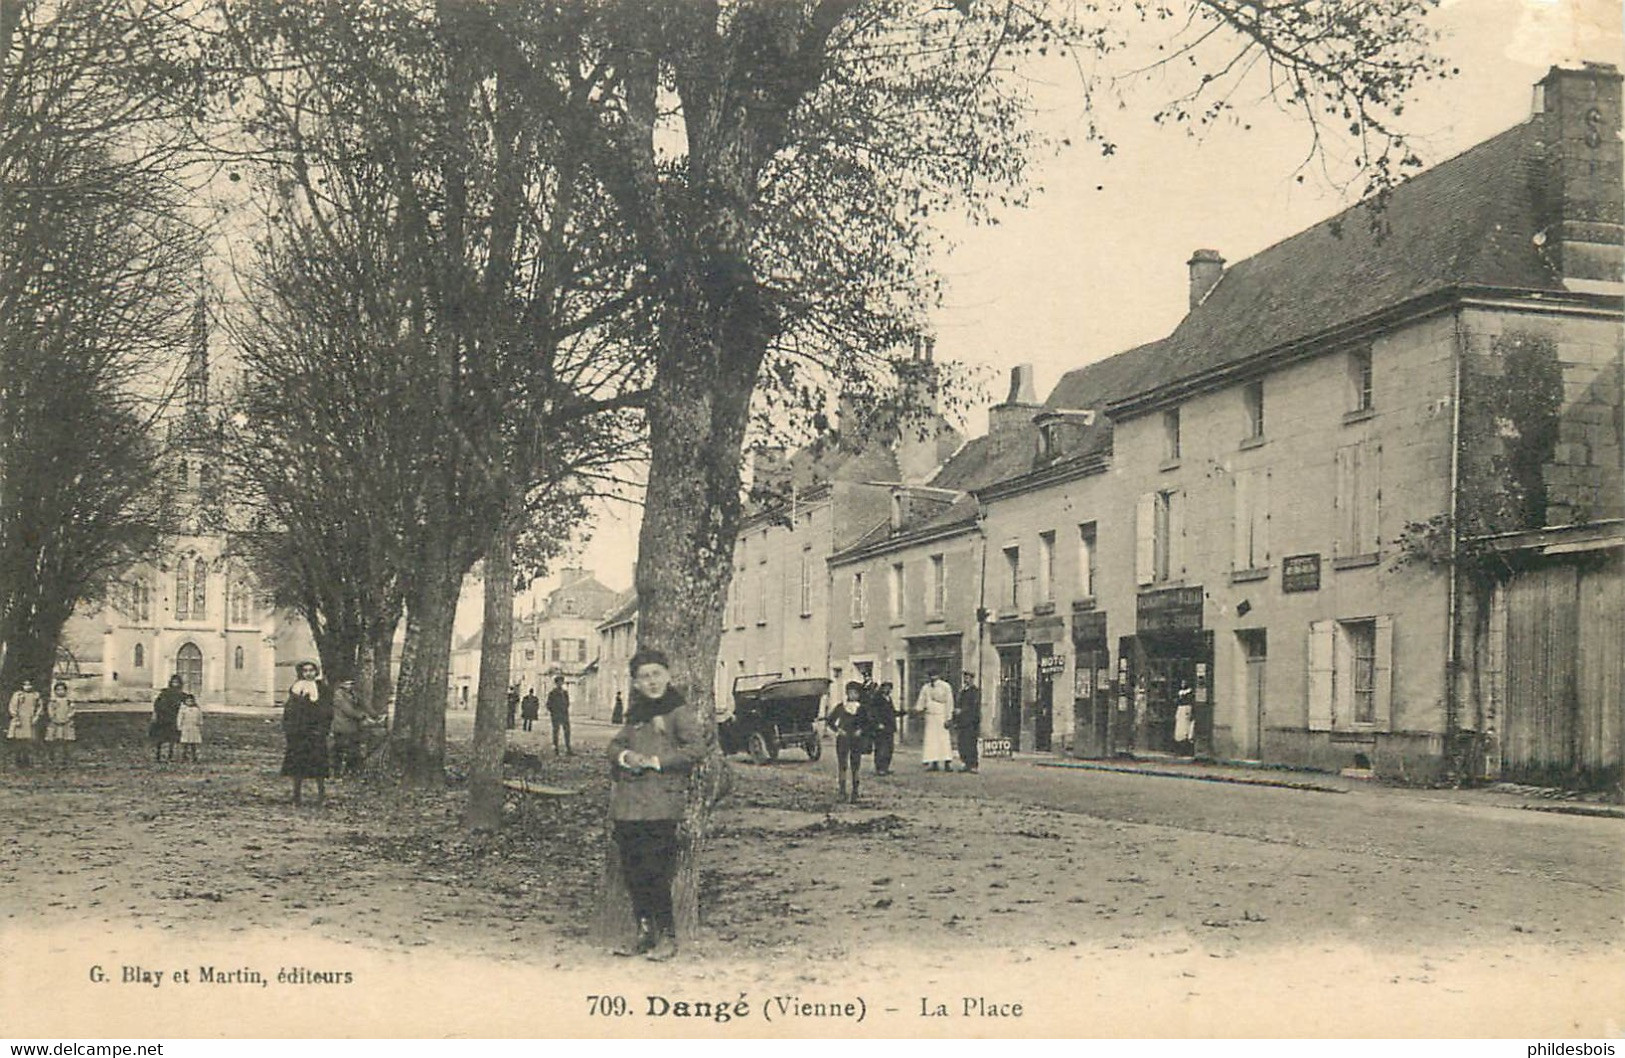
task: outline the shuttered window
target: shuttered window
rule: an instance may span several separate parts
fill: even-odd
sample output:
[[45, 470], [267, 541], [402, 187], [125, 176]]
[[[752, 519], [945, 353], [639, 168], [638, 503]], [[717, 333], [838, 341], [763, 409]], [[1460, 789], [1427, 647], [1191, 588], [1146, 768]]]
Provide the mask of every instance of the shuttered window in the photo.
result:
[[1237, 473], [1234, 478], [1233, 554], [1232, 569], [1239, 571], [1262, 569], [1270, 564], [1268, 532], [1269, 524], [1269, 471], [1260, 469]]
[[1391, 614], [1348, 621], [1323, 620], [1311, 623], [1307, 653], [1308, 725], [1310, 730], [1327, 731], [1366, 730], [1391, 731], [1392, 719], [1392, 660], [1393, 630]]
[[1183, 578], [1185, 570], [1184, 541], [1185, 536], [1183, 493], [1176, 491], [1162, 491], [1142, 495], [1136, 506], [1136, 581], [1139, 586]]
[[1375, 554], [1379, 551], [1380, 475], [1380, 446], [1364, 442], [1338, 448], [1336, 454], [1334, 503], [1337, 515], [1337, 535], [1334, 544], [1334, 554], [1344, 557]]

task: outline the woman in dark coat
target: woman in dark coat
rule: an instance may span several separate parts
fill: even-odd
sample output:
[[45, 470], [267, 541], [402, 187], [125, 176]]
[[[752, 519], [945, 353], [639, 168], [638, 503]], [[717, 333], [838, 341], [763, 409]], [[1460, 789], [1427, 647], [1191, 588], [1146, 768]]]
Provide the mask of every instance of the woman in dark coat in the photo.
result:
[[317, 666], [304, 661], [297, 666], [298, 678], [292, 686], [284, 710], [283, 724], [286, 741], [286, 749], [280, 775], [293, 779], [293, 804], [300, 805], [303, 779], [310, 778], [316, 779], [318, 804], [325, 804], [325, 780], [329, 773], [329, 757], [327, 740], [333, 717], [333, 705], [325, 687], [317, 679]]
[[630, 661], [633, 689], [625, 724], [607, 748], [612, 780], [609, 812], [616, 846], [638, 923], [636, 951], [654, 960], [670, 959], [677, 953], [671, 889], [678, 854], [677, 829], [686, 809], [690, 771], [705, 755], [705, 739], [698, 715], [670, 685], [669, 661], [659, 650], [639, 650]]
[[167, 686], [155, 699], [152, 719], [149, 726], [149, 735], [155, 749], [155, 762], [165, 760], [164, 751], [168, 746], [168, 760], [173, 760], [175, 746], [180, 740], [178, 715], [185, 698], [182, 676], [178, 674], [171, 676]]

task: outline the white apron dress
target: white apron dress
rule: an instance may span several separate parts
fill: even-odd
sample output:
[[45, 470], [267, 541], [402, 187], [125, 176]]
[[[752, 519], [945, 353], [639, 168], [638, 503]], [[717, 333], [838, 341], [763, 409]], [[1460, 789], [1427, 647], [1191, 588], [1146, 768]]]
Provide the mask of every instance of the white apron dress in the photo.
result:
[[938, 763], [947, 764], [952, 760], [951, 736], [946, 724], [953, 709], [953, 691], [945, 681], [928, 682], [922, 687], [916, 703], [916, 711], [923, 714], [924, 729], [922, 751], [922, 764]]

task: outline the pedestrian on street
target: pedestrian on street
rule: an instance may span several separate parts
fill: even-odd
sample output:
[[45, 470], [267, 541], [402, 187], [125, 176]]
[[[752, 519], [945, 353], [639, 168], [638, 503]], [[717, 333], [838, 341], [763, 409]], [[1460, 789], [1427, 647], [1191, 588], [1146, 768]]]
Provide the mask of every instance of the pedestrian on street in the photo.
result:
[[14, 692], [9, 701], [9, 720], [7, 730], [7, 738], [14, 766], [27, 767], [32, 764], [31, 753], [35, 738], [36, 725], [43, 710], [40, 696], [31, 679], [24, 678], [18, 691]]
[[934, 669], [929, 672], [927, 681], [922, 687], [915, 703], [915, 712], [923, 717], [924, 731], [922, 750], [922, 764], [930, 771], [947, 771], [951, 769], [952, 755], [949, 725], [954, 703], [954, 695], [951, 687], [938, 670]]
[[332, 750], [333, 766], [340, 775], [359, 774], [362, 764], [361, 747], [364, 727], [369, 717], [356, 698], [353, 679], [345, 679], [338, 682], [332, 693]]
[[522, 729], [527, 732], [532, 731], [534, 722], [539, 716], [539, 701], [532, 688], [528, 688], [521, 702]]
[[57, 681], [53, 686], [52, 695], [45, 709], [47, 724], [44, 737], [46, 751], [60, 764], [65, 765], [69, 762], [71, 748], [76, 739], [75, 710], [65, 681]]
[[979, 757], [978, 742], [981, 726], [981, 701], [980, 692], [972, 676], [968, 673], [964, 676], [963, 685], [952, 718], [953, 726], [964, 771], [973, 773], [979, 770]]
[[[834, 732], [840, 798], [856, 804], [859, 798], [859, 774], [863, 757], [873, 746], [872, 719], [868, 706], [863, 702], [863, 685], [853, 680], [845, 685], [844, 700], [833, 706], [825, 718], [826, 725]], [[849, 796], [848, 772], [850, 772], [850, 792]]]
[[[181, 740], [178, 724], [178, 715], [184, 702], [185, 694], [182, 677], [177, 673], [170, 677], [167, 687], [159, 693], [154, 702], [152, 719], [149, 725], [149, 736], [154, 746], [155, 763], [165, 760], [174, 761], [174, 746]], [[169, 751], [165, 757], [165, 748]]]
[[633, 688], [625, 724], [610, 742], [608, 752], [612, 780], [609, 809], [612, 831], [637, 924], [637, 937], [632, 947], [617, 954], [643, 954], [656, 961], [671, 959], [677, 951], [671, 889], [678, 853], [677, 829], [687, 807], [689, 773], [705, 754], [705, 739], [699, 716], [672, 685], [667, 655], [657, 650], [642, 649], [629, 662]]
[[560, 751], [560, 735], [562, 731], [565, 755], [572, 755], [570, 723], [569, 714], [570, 703], [568, 694], [564, 686], [564, 677], [555, 675], [553, 688], [549, 691], [545, 705], [550, 717], [553, 743], [556, 757]]
[[621, 692], [617, 690], [612, 710], [611, 719], [611, 723], [618, 726], [623, 723], [624, 715], [624, 705], [623, 696]]
[[303, 781], [308, 778], [316, 779], [318, 805], [325, 805], [325, 781], [329, 773], [328, 736], [333, 716], [331, 699], [325, 684], [318, 680], [318, 667], [309, 661], [298, 664], [296, 671], [298, 677], [291, 687], [284, 708], [283, 727], [286, 740], [286, 749], [280, 775], [293, 779], [292, 802], [301, 805]]
[[877, 687], [869, 704], [869, 715], [871, 720], [874, 740], [874, 758], [875, 774], [881, 776], [890, 775], [898, 724], [897, 710], [893, 698], [893, 683], [883, 681]]
[[199, 763], [199, 748], [202, 742], [203, 711], [194, 695], [186, 694], [177, 717], [177, 724], [183, 762], [187, 761]]
[[511, 729], [516, 727], [517, 718], [520, 701], [520, 695], [517, 685], [509, 687], [506, 696], [506, 728]]

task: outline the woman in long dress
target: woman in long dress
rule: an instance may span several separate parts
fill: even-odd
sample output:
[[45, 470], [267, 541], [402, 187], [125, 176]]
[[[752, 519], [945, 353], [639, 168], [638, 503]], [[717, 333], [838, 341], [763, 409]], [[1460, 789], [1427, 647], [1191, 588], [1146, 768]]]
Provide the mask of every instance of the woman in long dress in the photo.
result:
[[952, 753], [949, 724], [954, 702], [952, 689], [939, 672], [933, 671], [919, 693], [914, 711], [923, 715], [924, 728], [922, 750], [922, 763], [930, 771], [950, 771]]
[[316, 780], [318, 805], [325, 804], [325, 781], [329, 773], [328, 737], [332, 720], [332, 705], [330, 697], [317, 677], [317, 665], [302, 661], [296, 668], [297, 676], [284, 707], [283, 726], [287, 745], [280, 774], [293, 780], [292, 800], [295, 805], [302, 804], [302, 782], [309, 777]]

